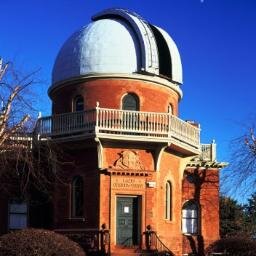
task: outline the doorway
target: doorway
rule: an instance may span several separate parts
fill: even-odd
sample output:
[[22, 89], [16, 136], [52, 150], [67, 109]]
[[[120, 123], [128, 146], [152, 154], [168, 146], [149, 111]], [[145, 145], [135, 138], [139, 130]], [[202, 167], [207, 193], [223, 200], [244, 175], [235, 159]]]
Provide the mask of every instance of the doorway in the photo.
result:
[[118, 196], [117, 198], [116, 211], [116, 237], [117, 245], [121, 245], [127, 247], [131, 247], [139, 244], [140, 236], [140, 231], [141, 222], [140, 218], [141, 214], [141, 201], [139, 196]]

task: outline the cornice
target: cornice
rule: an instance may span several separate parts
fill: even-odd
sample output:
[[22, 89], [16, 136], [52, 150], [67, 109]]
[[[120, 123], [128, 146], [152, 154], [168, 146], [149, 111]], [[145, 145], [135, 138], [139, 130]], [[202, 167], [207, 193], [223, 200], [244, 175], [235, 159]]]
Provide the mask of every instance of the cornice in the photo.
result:
[[107, 79], [127, 79], [136, 80], [154, 83], [167, 88], [171, 89], [177, 93], [179, 97], [180, 100], [183, 96], [182, 90], [180, 88], [179, 84], [176, 83], [168, 80], [168, 79], [157, 76], [153, 74], [148, 74], [147, 72], [147, 75], [137, 73], [129, 74], [113, 73], [109, 74], [99, 73], [101, 74], [95, 73], [92, 74], [84, 75], [76, 77], [71, 78], [52, 85], [48, 90], [48, 94], [51, 98], [51, 96], [55, 91], [67, 86], [71, 84], [84, 82], [92, 80]]

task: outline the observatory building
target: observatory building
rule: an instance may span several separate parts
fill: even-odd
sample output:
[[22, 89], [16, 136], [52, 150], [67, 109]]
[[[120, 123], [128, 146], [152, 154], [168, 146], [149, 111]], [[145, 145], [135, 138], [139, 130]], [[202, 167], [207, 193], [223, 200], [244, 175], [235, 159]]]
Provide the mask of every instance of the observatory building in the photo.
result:
[[57, 55], [52, 73], [52, 83], [48, 91], [52, 104], [52, 115], [48, 117], [41, 117], [38, 121], [36, 129], [37, 137], [41, 143], [50, 142], [62, 149], [55, 152], [59, 164], [55, 164], [56, 172], [64, 173], [65, 181], [56, 182], [53, 204], [53, 230], [71, 235], [80, 234], [82, 243], [91, 250], [97, 249], [116, 255], [131, 253], [135, 255], [139, 250], [152, 251], [167, 251], [178, 256], [199, 253], [211, 243], [219, 238], [219, 169], [224, 166], [216, 160], [216, 143], [200, 144], [200, 127], [196, 122], [179, 119], [179, 103], [182, 98], [182, 65], [179, 51], [172, 37], [163, 29], [151, 24], [135, 13], [121, 9], [107, 9], [93, 16], [90, 24], [83, 27], [68, 38]]

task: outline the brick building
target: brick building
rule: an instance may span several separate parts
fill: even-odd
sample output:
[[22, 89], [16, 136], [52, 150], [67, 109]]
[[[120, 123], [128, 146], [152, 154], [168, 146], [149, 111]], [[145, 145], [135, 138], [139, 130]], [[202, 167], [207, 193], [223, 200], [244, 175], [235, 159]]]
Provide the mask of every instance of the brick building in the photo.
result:
[[[117, 255], [126, 254], [140, 249], [160, 250], [169, 250], [175, 255], [184, 255], [193, 252], [203, 256], [203, 249], [210, 243], [219, 238], [219, 170], [224, 165], [216, 161], [216, 144], [201, 144], [199, 125], [191, 121], [185, 121], [178, 118], [179, 102], [182, 98], [182, 67], [179, 52], [172, 38], [162, 29], [149, 23], [136, 14], [122, 9], [109, 9], [92, 16], [92, 22], [75, 33], [65, 42], [56, 59], [52, 75], [52, 84], [48, 90], [52, 103], [52, 116], [39, 118], [35, 132], [40, 143], [47, 141], [57, 144], [69, 159], [53, 167], [65, 173], [65, 182], [56, 183], [53, 204], [53, 228], [59, 232], [84, 233], [88, 242], [95, 243], [93, 233], [102, 229], [109, 232], [109, 251]], [[56, 151], [56, 159], [60, 157]]]

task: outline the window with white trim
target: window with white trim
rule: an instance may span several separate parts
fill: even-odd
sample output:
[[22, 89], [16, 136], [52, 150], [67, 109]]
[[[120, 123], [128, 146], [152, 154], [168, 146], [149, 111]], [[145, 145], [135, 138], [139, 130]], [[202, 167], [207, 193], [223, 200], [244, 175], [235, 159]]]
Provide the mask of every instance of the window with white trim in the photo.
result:
[[26, 228], [28, 224], [28, 206], [27, 202], [13, 200], [9, 202], [9, 230], [14, 230]]
[[199, 208], [197, 203], [192, 200], [189, 201], [188, 201], [183, 205], [182, 212], [182, 233], [185, 234], [196, 234], [198, 233], [199, 225]]

